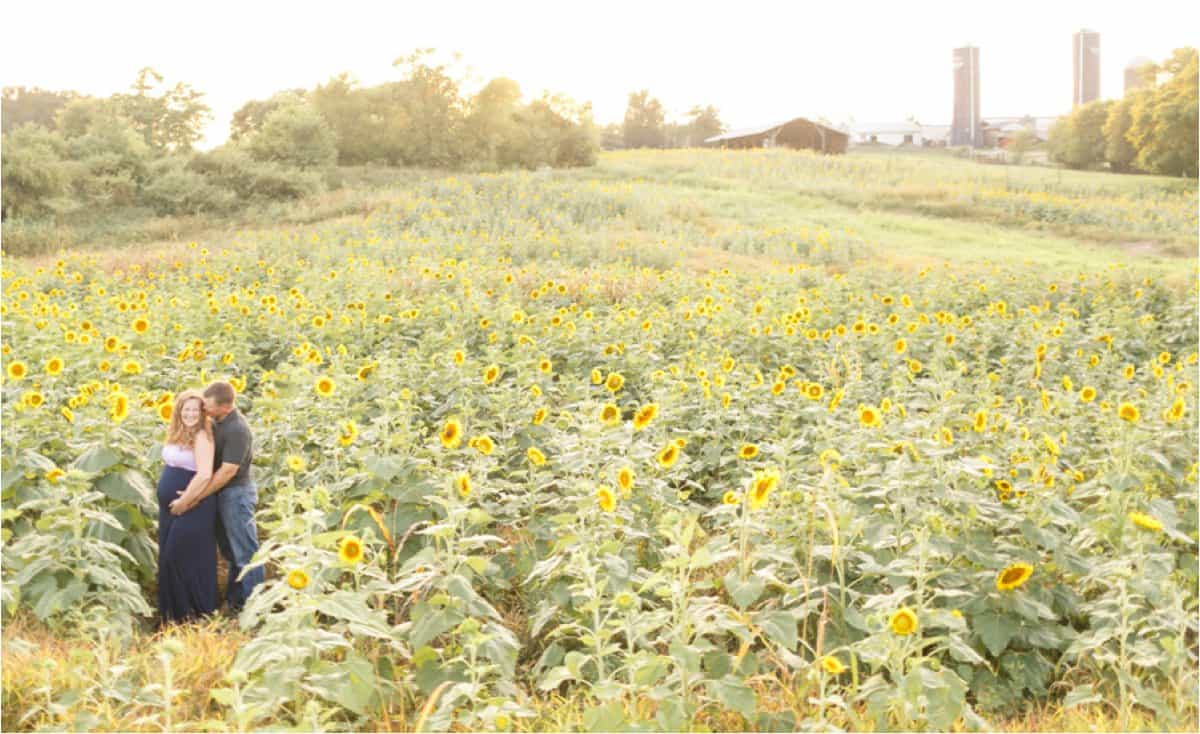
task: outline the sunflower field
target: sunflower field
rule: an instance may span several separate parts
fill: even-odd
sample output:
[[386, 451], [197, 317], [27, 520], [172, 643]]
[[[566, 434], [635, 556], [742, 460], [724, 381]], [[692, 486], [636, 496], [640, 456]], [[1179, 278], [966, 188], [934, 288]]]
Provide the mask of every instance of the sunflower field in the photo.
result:
[[[535, 730], [985, 729], [1033, 701], [1105, 706], [1123, 721], [1139, 711], [1164, 728], [1195, 728], [1198, 712], [1196, 270], [1174, 280], [1104, 259], [1071, 271], [971, 260], [891, 267], [878, 245], [812, 221], [804, 233], [746, 227], [714, 244], [699, 226], [628, 239], [655, 210], [627, 183], [523, 173], [436, 178], [356, 217], [113, 258], [78, 251], [43, 260], [5, 259], [3, 277], [3, 615], [125, 640], [145, 639], [154, 618], [158, 455], [176, 391], [227, 378], [254, 433], [260, 555], [267, 576], [236, 623], [248, 639], [216, 674], [203, 721], [172, 721], [171, 677], [141, 689], [113, 665], [91, 686], [18, 699], [5, 679], [5, 704], [19, 728], [95, 728], [97, 711], [158, 711], [136, 727]], [[1095, 210], [1072, 189], [1028, 201], [982, 189], [970, 195], [1016, 213], [1047, 206], [1087, 218]], [[831, 166], [819, 158], [749, 153], [742, 168], [716, 152], [696, 164], [726, 178], [763, 165]], [[1169, 217], [1131, 208], [1137, 228], [1191, 227], [1173, 198]], [[632, 153], [608, 161], [615, 179]]]

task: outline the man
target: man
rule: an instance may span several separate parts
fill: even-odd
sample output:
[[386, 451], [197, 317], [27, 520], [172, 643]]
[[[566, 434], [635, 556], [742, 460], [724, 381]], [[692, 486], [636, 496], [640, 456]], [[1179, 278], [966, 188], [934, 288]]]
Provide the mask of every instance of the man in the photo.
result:
[[[262, 566], [246, 571], [244, 578], [238, 579], [259, 547], [254, 516], [257, 499], [257, 489], [251, 478], [253, 451], [252, 435], [244, 418], [236, 408], [236, 393], [232, 385], [226, 382], [213, 382], [203, 393], [206, 414], [213, 419], [214, 454], [213, 475], [203, 494], [196, 498], [195, 503], [217, 492], [216, 542], [229, 567], [226, 599], [231, 614], [238, 614], [255, 587], [266, 579]], [[192, 505], [183, 508], [177, 499], [171, 506], [172, 513], [177, 515], [187, 511]]]

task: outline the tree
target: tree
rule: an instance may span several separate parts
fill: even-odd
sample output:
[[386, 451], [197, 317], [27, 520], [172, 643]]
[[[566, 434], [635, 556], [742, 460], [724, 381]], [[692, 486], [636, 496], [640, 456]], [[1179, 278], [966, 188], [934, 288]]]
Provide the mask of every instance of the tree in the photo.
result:
[[1023, 129], [1016, 132], [1006, 148], [1012, 153], [1014, 162], [1018, 164], [1022, 163], [1026, 154], [1033, 149], [1037, 141], [1036, 135], [1031, 131], [1027, 129]]
[[1171, 58], [1159, 68], [1169, 76], [1163, 83], [1137, 96], [1130, 111], [1131, 123], [1126, 137], [1137, 151], [1136, 165], [1145, 170], [1167, 175], [1197, 176], [1200, 153], [1198, 142], [1198, 118], [1200, 74], [1197, 50], [1193, 48], [1175, 49]]
[[252, 158], [259, 161], [279, 163], [303, 169], [330, 167], [337, 161], [337, 150], [335, 134], [319, 112], [311, 105], [295, 100], [289, 104], [284, 104], [268, 114], [259, 131], [249, 139], [247, 148]]
[[65, 146], [60, 135], [35, 123], [27, 123], [2, 136], [0, 147], [0, 192], [2, 199], [0, 214], [4, 220], [14, 216], [37, 217], [53, 211], [54, 200], [65, 195], [69, 181], [68, 171], [63, 161]]
[[246, 103], [234, 113], [230, 125], [230, 139], [236, 142], [243, 139], [247, 139], [259, 130], [268, 115], [283, 105], [305, 100], [308, 92], [300, 87], [275, 94], [266, 100], [252, 100]]
[[55, 119], [58, 112], [70, 102], [83, 96], [73, 91], [58, 92], [18, 86], [3, 88], [0, 104], [0, 127], [3, 133], [8, 133], [25, 124], [32, 124], [52, 130], [56, 127]]
[[603, 126], [600, 130], [600, 147], [605, 150], [618, 150], [625, 148], [624, 139], [623, 126], [618, 123], [611, 123]]
[[710, 105], [705, 107], [695, 106], [688, 112], [689, 120], [686, 127], [687, 133], [687, 140], [685, 144], [691, 146], [701, 145], [707, 139], [722, 133], [725, 128], [720, 118], [718, 110]]
[[1068, 115], [1060, 119], [1052, 128], [1047, 142], [1050, 155], [1053, 159], [1071, 168], [1084, 169], [1098, 165], [1106, 160], [1106, 141], [1103, 130], [1112, 101], [1098, 100], [1076, 108]]
[[465, 143], [469, 159], [495, 166], [499, 155], [509, 155], [501, 152], [513, 147], [520, 132], [517, 116], [521, 94], [519, 86], [515, 81], [505, 78], [498, 78], [492, 80], [470, 100], [464, 126]]
[[195, 90], [188, 84], [180, 83], [159, 93], [154, 93], [163, 80], [162, 76], [151, 68], [147, 67], [140, 70], [131, 88], [134, 94], [117, 94], [111, 98], [122, 114], [127, 117], [148, 146], [155, 151], [187, 151], [201, 138], [203, 125], [212, 118], [211, 109], [200, 99], [205, 95]]
[[625, 148], [659, 148], [664, 147], [666, 136], [664, 123], [665, 115], [661, 102], [650, 96], [647, 89], [630, 93], [623, 125], [623, 139]]
[[1137, 150], [1128, 139], [1128, 134], [1132, 124], [1132, 110], [1139, 97], [1146, 93], [1140, 90], [1112, 103], [1102, 130], [1106, 142], [1105, 157], [1114, 172], [1129, 172], [1135, 169]]
[[464, 117], [463, 103], [460, 97], [458, 82], [450, 76], [444, 64], [432, 65], [426, 60], [434, 49], [420, 49], [412, 54], [396, 59], [392, 65], [404, 71], [404, 77], [400, 83], [391, 87], [393, 95], [391, 100], [405, 115], [407, 123], [403, 129], [403, 137], [399, 140], [403, 162], [410, 165], [450, 166], [462, 159], [461, 128]]

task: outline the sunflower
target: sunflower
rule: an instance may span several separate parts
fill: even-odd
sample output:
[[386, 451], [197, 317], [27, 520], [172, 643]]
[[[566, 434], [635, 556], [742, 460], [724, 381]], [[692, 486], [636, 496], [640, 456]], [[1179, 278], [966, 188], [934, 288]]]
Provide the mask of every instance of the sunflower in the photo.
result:
[[590, 374], [590, 377], [592, 384], [597, 385], [601, 384], [604, 380], [603, 373], [597, 368], [593, 368]]
[[443, 446], [448, 449], [452, 449], [457, 448], [461, 440], [462, 432], [462, 428], [461, 424], [457, 418], [451, 418], [445, 424], [440, 434], [440, 439]]
[[1134, 377], [1136, 368], [1132, 365], [1126, 365], [1123, 370], [1123, 375], [1125, 379], [1130, 380]]
[[25, 377], [28, 371], [28, 369], [25, 363], [18, 360], [14, 360], [7, 365], [7, 374], [10, 379], [19, 380]]
[[946, 445], [952, 445], [954, 441], [954, 435], [952, 430], [947, 427], [942, 427], [939, 432], [939, 438], [942, 443]]
[[830, 467], [834, 469], [838, 468], [839, 463], [842, 459], [840, 454], [835, 448], [827, 448], [819, 453], [819, 460], [822, 467]]
[[454, 481], [454, 486], [458, 492], [459, 496], [464, 499], [468, 498], [472, 491], [472, 485], [470, 477], [468, 473], [464, 472], [457, 475]]
[[69, 423], [74, 424], [75, 420], [74, 412], [68, 407], [61, 407], [60, 413], [65, 420]]
[[317, 380], [314, 387], [316, 392], [323, 397], [331, 396], [335, 392], [336, 386], [335, 382], [331, 377], [323, 376]]
[[1140, 418], [1140, 413], [1138, 408], [1131, 403], [1124, 402], [1119, 405], [1118, 414], [1121, 419], [1131, 423], [1137, 423]]
[[129, 416], [129, 400], [127, 395], [122, 392], [113, 393], [109, 399], [111, 403], [109, 414], [111, 420], [115, 423], [121, 423]]
[[308, 574], [303, 569], [292, 569], [287, 576], [287, 582], [290, 587], [297, 590], [301, 590], [307, 587], [310, 581]]
[[57, 484], [58, 482], [65, 474], [63, 470], [56, 467], [45, 473], [45, 479], [52, 484]]
[[722, 504], [733, 506], [740, 504], [740, 496], [737, 492], [730, 490], [725, 492], [722, 498]]
[[160, 418], [163, 422], [169, 423], [173, 414], [173, 405], [170, 403], [161, 403], [158, 407], [157, 411]]
[[823, 387], [817, 383], [809, 383], [805, 392], [807, 397], [811, 400], [820, 400], [823, 396]]
[[607, 426], [613, 426], [619, 424], [621, 415], [620, 410], [615, 404], [609, 403], [605, 403], [602, 407], [598, 415], [598, 420], [603, 424]]
[[1139, 512], [1130, 512], [1128, 516], [1131, 521], [1139, 527], [1153, 531], [1160, 531], [1164, 528], [1161, 521], [1151, 515]]
[[1044, 433], [1042, 435], [1043, 444], [1048, 453], [1056, 457], [1059, 456], [1061, 450], [1057, 442], [1052, 437]]
[[1185, 404], [1182, 397], [1177, 397], [1169, 408], [1164, 413], [1165, 420], [1170, 423], [1176, 422], [1182, 418], [1186, 411]]
[[53, 376], [57, 376], [63, 371], [64, 365], [63, 359], [59, 357], [53, 357], [45, 362], [44, 369], [47, 375]]
[[363, 557], [363, 546], [361, 541], [355, 536], [347, 536], [340, 540], [338, 546], [338, 555], [340, 560], [344, 563], [355, 564], [361, 561]]
[[1096, 398], [1097, 392], [1095, 388], [1090, 386], [1084, 386], [1080, 391], [1079, 396], [1080, 400], [1086, 403], [1091, 402]]
[[973, 430], [978, 433], [983, 432], [986, 428], [987, 424], [988, 414], [986, 410], [979, 410], [974, 414], [973, 425]]
[[1002, 591], [1018, 588], [1026, 582], [1032, 574], [1034, 569], [1029, 563], [1019, 562], [1008, 566], [1001, 571], [997, 576], [995, 582], [997, 590]]
[[635, 480], [635, 476], [633, 470], [628, 467], [622, 467], [617, 474], [617, 483], [622, 492], [628, 494], [631, 490]]
[[339, 443], [343, 446], [348, 446], [354, 442], [358, 435], [358, 429], [355, 422], [347, 420], [342, 422], [340, 426], [341, 430], [339, 437]]
[[903, 354], [907, 349], [907, 343], [905, 339], [901, 338], [896, 340], [894, 344], [894, 352], [897, 354]]
[[889, 627], [895, 634], [903, 636], [912, 634], [918, 630], [918, 620], [916, 614], [909, 607], [901, 607], [890, 616], [889, 621]]
[[751, 481], [748, 491], [750, 509], [755, 510], [762, 508], [766, 504], [770, 494], [777, 486], [779, 478], [778, 474], [772, 471], [757, 471]]
[[484, 435], [471, 438], [467, 444], [484, 455], [491, 455], [495, 447], [494, 441], [488, 435]]
[[539, 371], [545, 374], [549, 374], [552, 372], [553, 368], [552, 362], [548, 359], [543, 359], [539, 362], [538, 367]]
[[39, 407], [43, 404], [45, 399], [42, 393], [37, 390], [26, 391], [22, 396], [21, 402], [28, 407], [35, 409]]
[[838, 675], [842, 673], [846, 670], [846, 666], [837, 658], [833, 656], [823, 656], [820, 661], [822, 669], [830, 675]]
[[546, 460], [545, 454], [536, 447], [531, 447], [527, 449], [527, 457], [530, 463], [536, 466], [541, 466], [545, 464]]
[[126, 374], [135, 375], [142, 373], [142, 366], [135, 360], [127, 360], [124, 364], [122, 369]]
[[545, 407], [541, 407], [536, 409], [531, 419], [531, 423], [534, 425], [541, 425], [547, 416], [547, 410]]
[[454, 364], [459, 365], [463, 364], [465, 360], [465, 353], [462, 349], [454, 351], [452, 357]]
[[658, 407], [657, 403], [648, 403], [637, 410], [634, 415], [633, 426], [635, 431], [639, 431], [645, 429], [656, 417], [658, 413]]
[[483, 373], [482, 379], [484, 384], [489, 385], [495, 382], [500, 377], [500, 370], [499, 366], [493, 363], [486, 367]]
[[667, 444], [664, 448], [659, 451], [656, 458], [659, 465], [664, 469], [669, 468], [675, 463], [679, 455], [679, 446], [673, 442]]
[[858, 415], [861, 425], [868, 427], [878, 427], [882, 423], [879, 411], [875, 407], [866, 405], [860, 405], [858, 409]]
[[759, 449], [754, 443], [746, 443], [741, 446], [738, 452], [738, 458], [745, 460], [749, 460], [754, 458], [759, 454]]
[[378, 366], [378, 364], [374, 362], [365, 365], [360, 368], [357, 373], [357, 379], [360, 381], [366, 381]]
[[596, 497], [598, 505], [603, 512], [613, 512], [616, 507], [616, 497], [610, 488], [602, 486], [596, 491]]
[[286, 463], [289, 470], [294, 473], [298, 473], [304, 471], [306, 467], [306, 462], [304, 458], [298, 455], [288, 455]]
[[624, 386], [625, 378], [620, 373], [614, 372], [608, 375], [604, 381], [604, 385], [607, 390], [614, 393], [620, 390]]
[[909, 359], [907, 363], [909, 369], [914, 375], [922, 371], [923, 367], [922, 363], [918, 360], [914, 359]]

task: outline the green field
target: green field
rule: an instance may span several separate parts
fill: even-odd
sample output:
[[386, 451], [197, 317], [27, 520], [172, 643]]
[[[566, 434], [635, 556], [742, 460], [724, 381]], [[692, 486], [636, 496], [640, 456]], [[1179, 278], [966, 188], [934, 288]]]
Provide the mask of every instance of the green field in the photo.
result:
[[[1197, 571], [1197, 193], [1194, 181], [982, 165], [939, 154], [853, 153], [839, 158], [775, 150], [607, 152], [593, 168], [481, 174], [365, 169], [341, 171], [347, 185], [311, 200], [251, 211], [245, 219], [95, 222], [90, 247], [4, 258], [2, 303], [3, 729], [121, 730], [337, 729], [342, 730], [1195, 730], [1198, 724]], [[256, 437], [260, 557], [268, 578], [240, 617], [154, 632], [158, 451], [175, 392], [230, 379]]]

